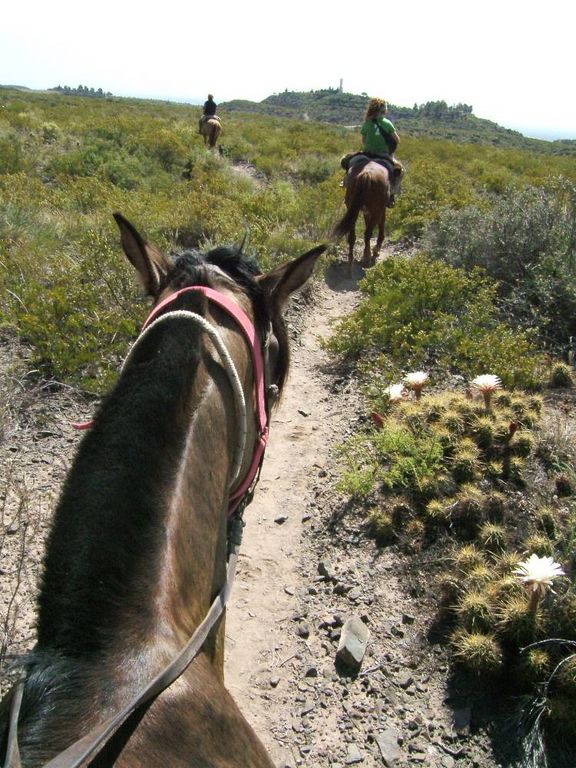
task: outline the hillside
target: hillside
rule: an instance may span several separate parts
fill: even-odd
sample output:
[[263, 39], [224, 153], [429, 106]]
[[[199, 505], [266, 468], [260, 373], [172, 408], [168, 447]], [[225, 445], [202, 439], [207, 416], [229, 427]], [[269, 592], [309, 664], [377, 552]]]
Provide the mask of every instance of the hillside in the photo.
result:
[[[505, 128], [493, 122], [474, 116], [471, 105], [461, 104], [450, 106], [444, 101], [437, 101], [411, 107], [405, 107], [389, 104], [389, 118], [400, 127], [403, 136], [423, 136], [467, 143], [491, 144], [500, 147], [520, 148], [556, 154], [576, 154], [576, 141], [564, 140], [549, 142], [525, 137], [520, 132]], [[220, 105], [227, 110], [263, 114], [288, 118], [298, 118], [342, 125], [356, 125], [361, 122], [368, 100], [368, 96], [340, 92], [336, 89], [302, 92], [285, 91], [268, 97], [259, 103], [246, 100], [233, 100]]]

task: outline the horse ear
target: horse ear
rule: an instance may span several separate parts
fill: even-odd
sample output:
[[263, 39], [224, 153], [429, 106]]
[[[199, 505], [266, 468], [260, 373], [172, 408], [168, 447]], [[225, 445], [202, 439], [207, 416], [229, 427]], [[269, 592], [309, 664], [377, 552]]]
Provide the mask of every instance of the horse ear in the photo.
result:
[[132, 224], [119, 213], [114, 213], [113, 215], [120, 230], [122, 247], [127, 257], [135, 268], [144, 287], [148, 294], [157, 299], [160, 291], [161, 278], [169, 272], [170, 262], [164, 254], [144, 240]]
[[289, 296], [305, 284], [312, 274], [317, 259], [326, 249], [327, 245], [320, 245], [294, 260], [278, 267], [267, 273], [256, 278], [261, 286], [269, 296], [274, 309], [281, 310]]

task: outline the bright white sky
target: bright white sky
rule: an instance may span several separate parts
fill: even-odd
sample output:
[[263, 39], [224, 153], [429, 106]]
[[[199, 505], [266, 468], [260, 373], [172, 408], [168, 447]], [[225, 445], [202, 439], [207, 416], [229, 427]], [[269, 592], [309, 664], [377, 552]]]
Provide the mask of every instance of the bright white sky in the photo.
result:
[[59, 85], [98, 87], [120, 96], [139, 96], [202, 103], [210, 91], [218, 102], [239, 98], [258, 101], [284, 90], [306, 91], [338, 86], [342, 78], [345, 91], [380, 96], [401, 107], [434, 100], [472, 104], [474, 114], [530, 135], [545, 138], [576, 138], [576, 107], [574, 99], [574, 44], [576, 5], [572, 0], [485, 0], [473, 3], [462, 0], [398, 0], [394, 3], [369, 0], [350, 4], [324, 0], [166, 0], [150, 3], [127, 0], [102, 0], [86, 4], [70, 0], [12, 0], [3, 4], [0, 32], [0, 83], [45, 89]]

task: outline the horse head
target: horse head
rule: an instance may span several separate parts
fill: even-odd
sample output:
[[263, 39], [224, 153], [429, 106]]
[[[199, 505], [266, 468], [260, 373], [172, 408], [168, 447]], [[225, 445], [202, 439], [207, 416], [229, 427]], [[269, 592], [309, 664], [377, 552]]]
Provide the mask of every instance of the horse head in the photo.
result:
[[243, 244], [236, 248], [218, 247], [204, 254], [188, 249], [175, 257], [167, 256], [154, 246], [145, 241], [132, 224], [117, 212], [114, 216], [120, 230], [122, 246], [127, 257], [135, 269], [146, 292], [153, 300], [154, 307], [171, 294], [191, 285], [203, 285], [226, 294], [250, 315], [258, 331], [264, 354], [268, 387], [277, 387], [279, 393], [285, 382], [289, 364], [289, 346], [283, 310], [290, 295], [304, 285], [311, 276], [317, 259], [326, 249], [325, 245], [318, 246], [303, 255], [264, 274], [260, 270], [255, 260], [243, 253]]
[[[153, 299], [153, 314], [165, 307], [173, 309], [175, 305], [170, 299], [192, 287], [198, 288], [203, 286], [226, 297], [246, 313], [256, 330], [256, 342], [263, 359], [263, 365], [266, 406], [268, 410], [277, 402], [285, 382], [289, 364], [289, 345], [283, 310], [290, 295], [301, 287], [310, 277], [317, 259], [326, 246], [318, 246], [293, 261], [279, 266], [263, 275], [255, 260], [243, 253], [243, 244], [236, 248], [216, 248], [204, 254], [189, 250], [172, 257], [166, 255], [145, 240], [125, 218], [117, 213], [115, 218], [120, 230], [124, 252], [136, 270], [147, 294]], [[208, 310], [220, 315], [220, 320], [230, 324], [230, 318], [226, 318], [208, 302]], [[253, 389], [253, 383], [248, 375], [247, 396]], [[250, 452], [247, 452], [243, 469], [250, 460]], [[252, 444], [254, 436], [250, 432], [247, 444]], [[248, 365], [250, 375], [254, 370]]]
[[[267, 435], [266, 415], [285, 383], [289, 359], [287, 330], [282, 315], [288, 297], [309, 279], [324, 245], [264, 274], [241, 248], [216, 248], [204, 253], [188, 250], [171, 257], [152, 245], [121, 214], [115, 214], [123, 249], [152, 302], [152, 310], [125, 361], [116, 385], [100, 406], [90, 430], [85, 434], [65, 483], [49, 535], [38, 599], [37, 645], [24, 661], [25, 679], [18, 688], [23, 698], [17, 733], [23, 765], [85, 765], [84, 757], [103, 749], [96, 763], [121, 767], [169, 765], [214, 766], [236, 764], [245, 768], [272, 768], [271, 760], [223, 685], [224, 622], [210, 623], [186, 665], [169, 678], [170, 690], [155, 685], [180, 659], [223, 594], [227, 594], [228, 513], [241, 502]], [[14, 753], [13, 729], [6, 728], [13, 711], [9, 696], [0, 706], [0, 747]]]

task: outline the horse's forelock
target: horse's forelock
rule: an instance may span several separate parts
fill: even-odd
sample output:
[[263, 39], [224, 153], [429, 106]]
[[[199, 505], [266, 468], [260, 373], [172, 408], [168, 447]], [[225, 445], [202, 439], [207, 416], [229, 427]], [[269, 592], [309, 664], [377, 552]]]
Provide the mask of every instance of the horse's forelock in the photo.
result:
[[266, 331], [271, 319], [267, 299], [256, 278], [262, 272], [256, 259], [243, 253], [241, 245], [239, 248], [227, 247], [217, 247], [204, 254], [194, 250], [187, 250], [174, 257], [174, 268], [167, 277], [166, 284], [162, 287], [178, 290], [191, 285], [204, 285], [218, 290], [223, 278], [219, 282], [219, 276], [222, 272], [237, 285], [249, 298], [253, 308], [255, 324], [262, 334]]

